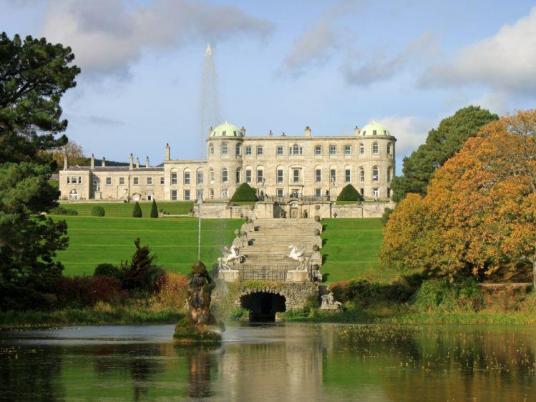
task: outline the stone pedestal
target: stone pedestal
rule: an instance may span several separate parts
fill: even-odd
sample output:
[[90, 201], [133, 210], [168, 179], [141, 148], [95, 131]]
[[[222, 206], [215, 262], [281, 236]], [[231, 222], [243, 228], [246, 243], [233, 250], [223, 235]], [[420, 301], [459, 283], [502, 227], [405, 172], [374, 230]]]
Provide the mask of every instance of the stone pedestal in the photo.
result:
[[287, 272], [287, 282], [307, 282], [309, 278], [308, 277], [308, 273], [307, 271], [297, 270], [290, 270], [288, 271]]
[[226, 282], [235, 282], [239, 280], [239, 271], [237, 270], [220, 270], [219, 273], [219, 278]]

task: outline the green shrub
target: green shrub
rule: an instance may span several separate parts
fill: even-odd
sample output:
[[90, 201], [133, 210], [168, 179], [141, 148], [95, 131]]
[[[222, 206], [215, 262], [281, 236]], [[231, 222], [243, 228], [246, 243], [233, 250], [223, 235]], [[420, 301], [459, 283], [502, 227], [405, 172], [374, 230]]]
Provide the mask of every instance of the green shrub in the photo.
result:
[[337, 198], [337, 201], [363, 201], [363, 197], [362, 196], [355, 188], [352, 184], [347, 184], [342, 190], [339, 194]]
[[141, 206], [140, 208], [139, 202], [136, 201], [134, 205], [133, 212], [132, 211], [132, 216], [138, 218], [142, 217], [143, 214], [142, 213]]
[[105, 209], [101, 206], [94, 206], [91, 210], [91, 215], [94, 216], [102, 217], [105, 216]]
[[152, 202], [150, 216], [152, 218], [158, 218], [158, 210], [157, 205], [155, 200], [153, 198]]
[[483, 294], [475, 280], [471, 279], [457, 283], [451, 283], [446, 279], [425, 280], [415, 295], [414, 304], [419, 310], [426, 311], [451, 311], [464, 310], [477, 311], [483, 307]]
[[57, 215], [67, 215], [74, 216], [78, 215], [78, 211], [74, 209], [62, 207], [63, 206], [58, 206], [54, 208], [52, 208], [49, 212], [50, 214]]
[[256, 189], [253, 188], [246, 183], [242, 183], [235, 191], [231, 199], [231, 202], [254, 202], [259, 200], [256, 194]]
[[121, 280], [122, 278], [121, 272], [120, 269], [116, 266], [112, 264], [108, 263], [104, 263], [96, 266], [93, 276], [99, 276], [112, 277]]
[[383, 226], [384, 225], [386, 225], [388, 221], [390, 216], [394, 210], [394, 209], [386, 207], [384, 210], [384, 213], [382, 214], [382, 218], [381, 218]]

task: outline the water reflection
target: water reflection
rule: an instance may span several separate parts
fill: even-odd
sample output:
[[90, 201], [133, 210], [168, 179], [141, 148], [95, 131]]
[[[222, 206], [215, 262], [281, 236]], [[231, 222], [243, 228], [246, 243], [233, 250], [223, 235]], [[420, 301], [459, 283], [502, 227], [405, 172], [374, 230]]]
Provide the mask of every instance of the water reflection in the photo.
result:
[[400, 327], [313, 325], [280, 325], [252, 326], [228, 327], [223, 345], [218, 348], [179, 347], [170, 342], [173, 326], [127, 327], [88, 327], [0, 334], [0, 400], [12, 401], [23, 400], [53, 401], [58, 400], [199, 400], [291, 400], [295, 401], [332, 400], [395, 401], [515, 401], [534, 400], [536, 393], [535, 375], [536, 329], [517, 328], [467, 327], [414, 328]]

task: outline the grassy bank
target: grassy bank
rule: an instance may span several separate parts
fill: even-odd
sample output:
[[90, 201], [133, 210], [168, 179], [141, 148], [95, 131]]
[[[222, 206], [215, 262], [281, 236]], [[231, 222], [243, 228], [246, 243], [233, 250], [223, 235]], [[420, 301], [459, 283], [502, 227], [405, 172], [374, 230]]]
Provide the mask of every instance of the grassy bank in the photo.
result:
[[[122, 261], [130, 259], [134, 250], [133, 240], [140, 237], [142, 244], [146, 244], [157, 257], [157, 263], [170, 272], [189, 273], [192, 264], [197, 258], [198, 226], [197, 220], [193, 218], [167, 218], [163, 219], [78, 216], [59, 216], [58, 219], [65, 219], [68, 225], [69, 247], [65, 250], [58, 253], [59, 259], [65, 266], [64, 274], [68, 276], [83, 275], [89, 275], [93, 273], [96, 265], [103, 263], [118, 264]], [[207, 219], [202, 221], [201, 246], [201, 258], [209, 266], [214, 263], [221, 252], [222, 247], [231, 243], [234, 236], [234, 232], [241, 224], [241, 220]]]
[[183, 316], [178, 310], [171, 308], [167, 308], [157, 309], [149, 307], [131, 306], [113, 306], [105, 304], [99, 304], [94, 307], [76, 308], [68, 308], [51, 311], [14, 311], [0, 312], [0, 329], [53, 327], [71, 325], [95, 325], [114, 324], [118, 325], [133, 324], [174, 324]]
[[383, 229], [381, 219], [326, 219], [321, 221], [325, 228], [322, 236], [324, 245], [321, 251], [324, 259], [324, 263], [321, 270], [329, 282], [351, 279], [366, 279], [371, 281], [384, 283], [392, 280], [399, 274], [393, 271], [383, 269], [379, 262], [379, 254], [383, 237]]

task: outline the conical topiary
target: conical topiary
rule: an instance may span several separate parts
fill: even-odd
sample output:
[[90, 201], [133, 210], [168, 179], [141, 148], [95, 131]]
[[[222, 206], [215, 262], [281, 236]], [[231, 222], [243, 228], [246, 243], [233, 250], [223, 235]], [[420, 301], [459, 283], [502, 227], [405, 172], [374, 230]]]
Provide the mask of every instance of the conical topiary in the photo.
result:
[[362, 196], [355, 188], [352, 184], [347, 184], [342, 190], [339, 194], [337, 198], [337, 201], [363, 201], [363, 197]]
[[139, 204], [140, 203], [136, 201], [133, 209], [132, 216], [138, 218], [142, 217], [142, 212], [141, 208]]
[[158, 210], [157, 205], [155, 200], [153, 199], [151, 208], [150, 217], [153, 218], [158, 218]]
[[256, 193], [256, 189], [252, 188], [248, 183], [242, 183], [235, 191], [231, 199], [231, 202], [245, 202], [252, 201], [254, 202], [258, 200]]

